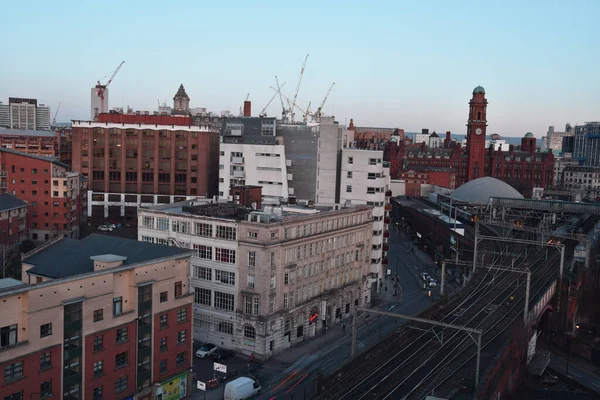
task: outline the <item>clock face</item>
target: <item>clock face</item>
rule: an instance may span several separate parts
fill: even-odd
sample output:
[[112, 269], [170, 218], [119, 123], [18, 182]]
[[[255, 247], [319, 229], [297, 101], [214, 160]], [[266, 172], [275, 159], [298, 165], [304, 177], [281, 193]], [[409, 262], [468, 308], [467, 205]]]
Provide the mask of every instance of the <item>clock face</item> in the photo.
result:
[[477, 128], [475, 131], [475, 132], [477, 135], [481, 135], [482, 134], [482, 130], [481, 128]]

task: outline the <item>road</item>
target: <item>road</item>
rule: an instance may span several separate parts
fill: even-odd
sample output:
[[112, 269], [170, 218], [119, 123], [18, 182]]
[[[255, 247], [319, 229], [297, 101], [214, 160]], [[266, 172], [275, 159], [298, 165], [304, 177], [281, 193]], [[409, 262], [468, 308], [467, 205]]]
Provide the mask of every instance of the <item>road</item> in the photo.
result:
[[570, 360], [568, 370], [568, 376], [566, 368], [567, 360], [559, 355], [551, 352], [550, 364], [549, 362], [548, 368], [558, 375], [567, 376], [581, 385], [596, 393], [600, 394], [600, 378], [586, 368], [582, 367]]

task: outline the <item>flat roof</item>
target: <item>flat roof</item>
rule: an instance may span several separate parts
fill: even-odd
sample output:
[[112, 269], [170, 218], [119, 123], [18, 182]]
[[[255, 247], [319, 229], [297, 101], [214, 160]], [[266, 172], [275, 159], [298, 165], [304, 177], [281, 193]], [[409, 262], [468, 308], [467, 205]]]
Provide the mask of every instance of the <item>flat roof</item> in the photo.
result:
[[94, 262], [91, 257], [109, 254], [120, 256], [126, 259], [122, 265], [130, 265], [189, 253], [190, 249], [184, 249], [164, 245], [152, 244], [135, 240], [116, 237], [94, 233], [81, 240], [64, 238], [26, 259], [22, 263], [33, 265], [29, 272], [33, 274], [56, 279], [89, 273], [94, 271]]
[[53, 131], [30, 130], [9, 129], [0, 129], [0, 136], [8, 135], [15, 136], [27, 136], [48, 137], [56, 137], [56, 133]]
[[0, 290], [3, 289], [19, 286], [25, 284], [21, 281], [13, 278], [3, 278], [5, 279], [0, 279]]

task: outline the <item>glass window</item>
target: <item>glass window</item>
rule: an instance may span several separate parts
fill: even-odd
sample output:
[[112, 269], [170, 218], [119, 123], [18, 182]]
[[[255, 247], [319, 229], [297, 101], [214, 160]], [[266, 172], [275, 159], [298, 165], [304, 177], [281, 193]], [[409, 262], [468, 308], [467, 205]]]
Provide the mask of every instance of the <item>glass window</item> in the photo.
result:
[[4, 377], [5, 383], [19, 378], [23, 377], [23, 362], [19, 361], [5, 366], [4, 371], [5, 369]]
[[214, 303], [215, 308], [224, 310], [229, 311], [234, 311], [234, 296], [235, 295], [216, 291], [214, 293], [215, 298]]
[[254, 288], [255, 286], [255, 275], [251, 274], [248, 274], [247, 279], [249, 289], [250, 288]]
[[188, 309], [184, 308], [177, 311], [177, 322], [182, 322], [187, 320], [187, 310]]
[[127, 376], [122, 376], [124, 377], [118, 378], [115, 382], [115, 391], [118, 392], [116, 393], [121, 392], [127, 389]]
[[125, 342], [128, 338], [128, 328], [121, 328], [116, 330], [116, 343], [120, 343]]
[[195, 303], [208, 306], [211, 306], [212, 303], [211, 298], [212, 291], [209, 289], [207, 289], [195, 287], [194, 299]]
[[182, 344], [186, 342], [187, 331], [185, 330], [178, 332], [177, 337], [177, 344]]
[[128, 361], [128, 353], [126, 352], [122, 352], [124, 353], [120, 353], [115, 356], [115, 368], [120, 368], [126, 366]]
[[212, 279], [212, 270], [213, 269], [204, 267], [198, 266], [193, 266], [193, 272], [194, 278], [211, 281]]
[[40, 370], [44, 370], [51, 367], [51, 354], [50, 352], [46, 352], [40, 355]]
[[93, 372], [95, 377], [99, 376], [103, 374], [103, 361], [99, 360], [101, 361], [98, 361], [94, 362], [93, 367]]
[[195, 251], [195, 256], [199, 258], [208, 260], [212, 260], [212, 247], [203, 245], [194, 244], [193, 247], [194, 253]]
[[249, 251], [248, 254], [248, 265], [252, 267], [256, 266], [256, 252], [254, 251]]
[[52, 323], [48, 323], [40, 326], [40, 337], [44, 337], [49, 336], [52, 334]]
[[116, 316], [121, 315], [122, 313], [122, 297], [116, 297], [118, 298], [113, 298], [113, 315]]
[[97, 309], [99, 310], [94, 310], [93, 315], [93, 321], [95, 322], [102, 321], [103, 319], [103, 309]]
[[250, 339], [255, 339], [256, 337], [256, 332], [254, 327], [250, 325], [244, 325], [244, 337]]

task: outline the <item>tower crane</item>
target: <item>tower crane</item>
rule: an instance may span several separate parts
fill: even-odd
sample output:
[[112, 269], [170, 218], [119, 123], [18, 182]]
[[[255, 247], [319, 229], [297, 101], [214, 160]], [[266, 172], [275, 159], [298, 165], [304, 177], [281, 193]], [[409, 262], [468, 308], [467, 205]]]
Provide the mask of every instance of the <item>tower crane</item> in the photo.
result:
[[60, 101], [58, 105], [52, 121], [52, 125], [50, 126], [55, 127], [56, 125], [56, 119], [62, 102]]
[[276, 92], [271, 98], [267, 104], [260, 113], [259, 116], [259, 117], [263, 118], [267, 116], [266, 111], [267, 109], [278, 94], [280, 95], [281, 88], [285, 85], [285, 81], [281, 86], [278, 86], [279, 89]]
[[277, 85], [277, 91], [279, 94], [280, 99], [282, 108], [282, 119], [285, 120], [287, 119], [287, 110], [285, 107], [283, 100], [282, 92], [281, 91], [281, 87], [283, 87], [283, 85], [279, 85], [278, 77], [276, 75], [275, 77]]
[[296, 89], [291, 106], [290, 112], [291, 116], [291, 121], [294, 122], [294, 108], [296, 108], [296, 102], [299, 90], [302, 80], [305, 68], [309, 54], [307, 54], [304, 60], [301, 70]]
[[335, 82], [333, 82], [329, 88], [321, 104], [318, 108], [314, 116], [321, 117], [322, 113], [322, 110], [333, 88], [335, 84]]
[[[100, 113], [104, 113], [105, 111], [104, 95], [105, 91], [113, 80], [114, 78], [121, 68], [125, 61], [122, 61], [112, 74], [106, 84], [101, 84], [100, 80], [98, 81], [96, 86], [98, 98], [99, 96], [101, 100], [101, 106]], [[102, 78], [103, 80], [106, 76]]]
[[[289, 104], [291, 100], [290, 97], [285, 94], [281, 91], [279, 90], [279, 94], [284, 98], [285, 98], [288, 103]], [[309, 113], [296, 104], [296, 108], [302, 112], [306, 119]], [[278, 91], [277, 89], [272, 86], [269, 88], [275, 91]]]

